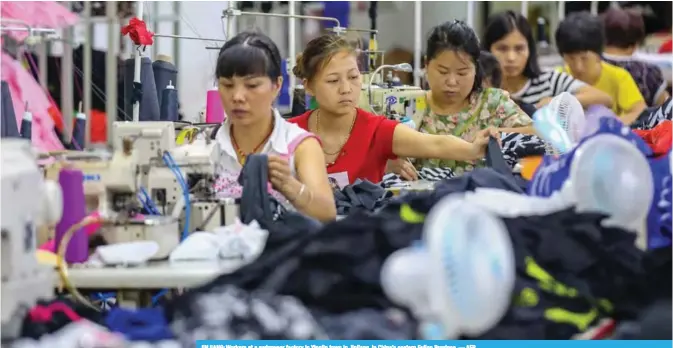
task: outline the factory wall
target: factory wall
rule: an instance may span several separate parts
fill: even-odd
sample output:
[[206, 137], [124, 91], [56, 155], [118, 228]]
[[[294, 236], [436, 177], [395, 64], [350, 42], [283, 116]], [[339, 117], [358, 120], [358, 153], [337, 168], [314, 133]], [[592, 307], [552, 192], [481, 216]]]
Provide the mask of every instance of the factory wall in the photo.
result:
[[[196, 120], [205, 103], [205, 93], [213, 84], [213, 76], [217, 54], [217, 50], [206, 50], [207, 42], [193, 40], [180, 40], [178, 61], [180, 74], [178, 84], [180, 98], [185, 117], [190, 120]], [[414, 44], [413, 1], [400, 1], [398, 2], [379, 2], [378, 27], [380, 31], [379, 40], [379, 49], [386, 50], [397, 47], [413, 51]], [[180, 16], [180, 34], [199, 37], [224, 39], [226, 24], [219, 16], [228, 5], [228, 1], [190, 1], [181, 3]], [[467, 12], [467, 2], [432, 2], [424, 1], [422, 5], [422, 39], [434, 25], [452, 19], [465, 19]], [[278, 18], [270, 18], [266, 20], [258, 20], [239, 18], [239, 28], [256, 27], [270, 35], [278, 45], [284, 57], [288, 54], [287, 39], [287, 20]], [[172, 14], [173, 4], [169, 1], [145, 2], [145, 18], [150, 26], [154, 26], [153, 19]], [[146, 53], [153, 57], [159, 54], [172, 55], [176, 40], [167, 38], [156, 38], [156, 44]], [[350, 26], [356, 28], [369, 28], [370, 24], [367, 10], [359, 11], [353, 1]], [[97, 24], [94, 33], [94, 48], [107, 50], [107, 24]], [[169, 22], [156, 24], [156, 33], [173, 34], [173, 24]], [[480, 6], [475, 6], [474, 24], [476, 28], [482, 28]], [[297, 28], [297, 53], [301, 50], [301, 29]], [[124, 51], [126, 57], [130, 57], [131, 51], [128, 45]], [[80, 28], [78, 36], [83, 35]]]

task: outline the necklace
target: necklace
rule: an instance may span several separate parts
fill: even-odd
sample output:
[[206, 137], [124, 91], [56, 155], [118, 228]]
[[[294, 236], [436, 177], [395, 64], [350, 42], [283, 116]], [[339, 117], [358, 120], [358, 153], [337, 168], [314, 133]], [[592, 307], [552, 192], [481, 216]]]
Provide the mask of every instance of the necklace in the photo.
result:
[[275, 124], [275, 120], [272, 124], [272, 126], [267, 134], [263, 139], [258, 145], [254, 147], [252, 151], [246, 154], [240, 148], [237, 143], [233, 133], [233, 125], [230, 129], [230, 136], [232, 140], [232, 143], [237, 154], [239, 158], [239, 163], [243, 166], [245, 163], [247, 156], [251, 154], [257, 153], [262, 146], [267, 142], [271, 135], [273, 131]]
[[[337, 151], [332, 153], [327, 152], [323, 146], [323, 153], [329, 156], [337, 155], [333, 162], [326, 163], [326, 167], [334, 165], [336, 161], [339, 157], [352, 132], [357, 115], [357, 113], [353, 118], [347, 134], [342, 141], [339, 146]], [[320, 110], [318, 110], [316, 114], [316, 133], [320, 134]]]

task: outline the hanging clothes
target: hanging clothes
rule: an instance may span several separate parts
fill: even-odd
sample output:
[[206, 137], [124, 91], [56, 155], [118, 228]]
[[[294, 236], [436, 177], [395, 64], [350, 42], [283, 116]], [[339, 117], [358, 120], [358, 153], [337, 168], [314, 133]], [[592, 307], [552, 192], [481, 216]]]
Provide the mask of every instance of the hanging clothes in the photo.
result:
[[20, 125], [25, 111], [26, 102], [33, 115], [32, 124], [32, 142], [35, 148], [41, 151], [54, 151], [64, 149], [63, 145], [54, 132], [54, 123], [49, 113], [55, 106], [50, 102], [48, 97], [36, 80], [23, 67], [20, 63], [7, 54], [3, 52], [0, 61], [2, 78], [8, 83], [12, 97], [13, 104], [17, 121], [17, 125]]
[[[64, 6], [56, 1], [8, 1], [1, 4], [0, 11], [0, 17], [4, 19], [12, 19], [21, 20], [33, 28], [40, 27], [57, 29], [75, 25], [79, 20], [79, 16], [69, 10]], [[9, 35], [18, 41], [22, 41], [30, 34], [26, 31], [9, 31]], [[20, 27], [22, 25], [15, 25]]]

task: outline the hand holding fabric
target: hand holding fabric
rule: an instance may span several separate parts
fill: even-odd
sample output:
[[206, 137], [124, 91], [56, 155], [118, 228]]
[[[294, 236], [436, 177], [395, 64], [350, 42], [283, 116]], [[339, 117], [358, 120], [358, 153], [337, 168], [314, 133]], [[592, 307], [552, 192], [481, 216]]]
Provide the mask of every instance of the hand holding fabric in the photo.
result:
[[490, 138], [492, 137], [498, 140], [498, 144], [500, 141], [499, 136], [499, 132], [496, 128], [490, 127], [489, 128], [483, 129], [478, 132], [477, 133], [472, 143], [475, 156], [476, 159], [480, 159], [484, 157], [486, 153], [486, 149]]
[[278, 156], [268, 155], [268, 161], [269, 179], [272, 184], [274, 189], [282, 193], [286, 191], [289, 181], [293, 179], [290, 167], [288, 161], [284, 158]]

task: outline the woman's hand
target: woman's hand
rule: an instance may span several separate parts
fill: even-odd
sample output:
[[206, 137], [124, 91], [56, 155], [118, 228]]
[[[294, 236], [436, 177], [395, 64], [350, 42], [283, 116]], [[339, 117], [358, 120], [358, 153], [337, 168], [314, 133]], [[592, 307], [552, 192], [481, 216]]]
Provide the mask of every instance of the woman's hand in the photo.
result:
[[388, 161], [388, 171], [398, 175], [404, 180], [411, 181], [415, 181], [419, 179], [416, 171], [413, 165], [409, 161], [399, 158], [395, 160]]
[[268, 160], [269, 180], [270, 180], [274, 189], [284, 194], [287, 192], [289, 184], [294, 178], [291, 173], [291, 169], [287, 160], [279, 156], [269, 155]]
[[486, 153], [486, 149], [490, 139], [490, 137], [493, 137], [500, 141], [499, 136], [499, 131], [495, 128], [490, 127], [479, 131], [476, 135], [472, 143], [475, 159], [480, 159], [484, 157]]

